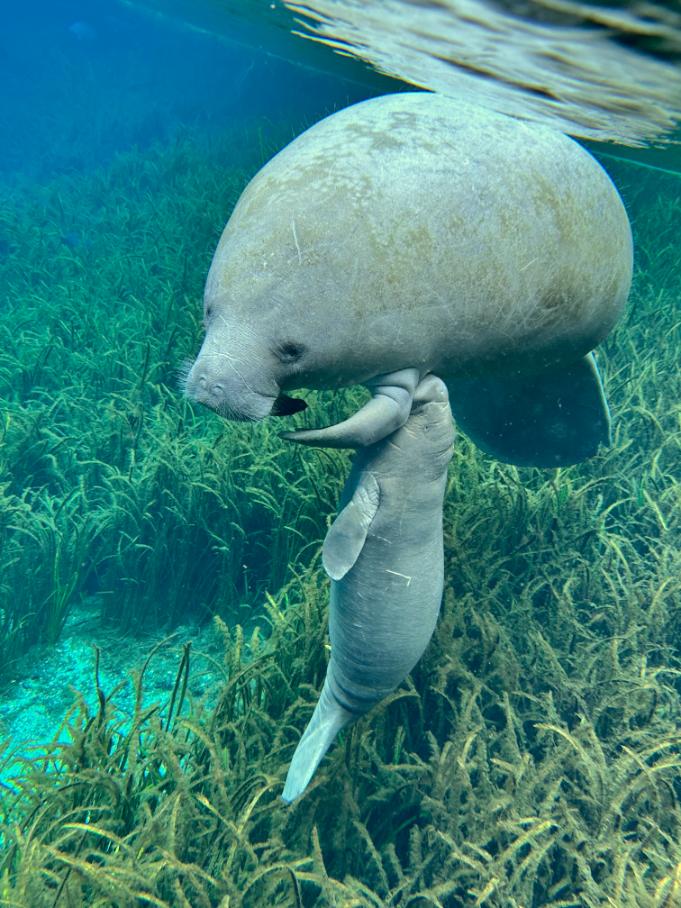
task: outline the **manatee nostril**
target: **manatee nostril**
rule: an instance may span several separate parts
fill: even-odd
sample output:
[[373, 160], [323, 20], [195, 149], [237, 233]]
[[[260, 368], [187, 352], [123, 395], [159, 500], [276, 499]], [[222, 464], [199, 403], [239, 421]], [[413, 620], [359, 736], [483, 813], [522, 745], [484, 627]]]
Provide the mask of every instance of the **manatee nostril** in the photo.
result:
[[196, 384], [202, 393], [209, 398], [220, 400], [226, 396], [226, 388], [223, 382], [219, 381], [213, 381], [205, 374], [199, 374], [196, 380]]

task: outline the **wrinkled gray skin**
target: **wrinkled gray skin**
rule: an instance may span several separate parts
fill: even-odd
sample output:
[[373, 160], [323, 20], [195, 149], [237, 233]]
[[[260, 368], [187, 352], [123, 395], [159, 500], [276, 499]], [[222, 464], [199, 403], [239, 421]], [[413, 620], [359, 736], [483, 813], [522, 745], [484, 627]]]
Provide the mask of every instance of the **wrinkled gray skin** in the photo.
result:
[[215, 253], [205, 291], [205, 341], [185, 383], [188, 396], [231, 418], [255, 420], [304, 408], [285, 393], [297, 388], [333, 388], [365, 382], [375, 395], [365, 409], [336, 429], [300, 434], [299, 440], [318, 445], [369, 444], [394, 431], [408, 417], [416, 379], [432, 371], [448, 382], [454, 417], [481, 446], [512, 462], [562, 464], [588, 457], [609, 434], [608, 412], [593, 359], [586, 356], [606, 335], [623, 309], [631, 281], [632, 251], [629, 223], [618, 194], [604, 171], [582, 147], [559, 133], [429, 93], [413, 92], [384, 96], [349, 107], [317, 123], [275, 156], [252, 180], [237, 203]]
[[341, 501], [341, 509], [323, 543], [323, 564], [331, 579], [329, 628], [331, 652], [325, 683], [315, 710], [292, 759], [282, 797], [288, 803], [301, 795], [339, 730], [378, 703], [403, 681], [428, 646], [438, 616], [443, 588], [443, 540], [442, 515], [448, 465], [453, 452], [454, 428], [445, 384], [432, 374], [421, 381], [415, 389], [411, 412], [404, 426], [385, 439], [357, 452]]

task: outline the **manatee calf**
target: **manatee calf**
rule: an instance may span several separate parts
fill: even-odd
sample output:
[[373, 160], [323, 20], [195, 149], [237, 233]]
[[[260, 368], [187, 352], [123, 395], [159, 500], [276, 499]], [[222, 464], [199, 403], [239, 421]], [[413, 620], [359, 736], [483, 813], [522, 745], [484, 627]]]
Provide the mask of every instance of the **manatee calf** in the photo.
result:
[[443, 543], [442, 514], [448, 464], [453, 453], [454, 427], [445, 384], [431, 374], [415, 386], [411, 411], [406, 423], [389, 437], [357, 452], [341, 501], [341, 509], [323, 542], [323, 564], [331, 579], [329, 627], [331, 653], [325, 681], [317, 706], [292, 758], [282, 797], [287, 803], [301, 795], [339, 730], [375, 705], [402, 682], [425, 651], [437, 621], [443, 589]]
[[296, 388], [333, 388], [365, 382], [374, 392], [370, 403], [341, 427], [299, 434], [299, 441], [329, 444], [353, 434], [358, 445], [374, 442], [395, 430], [409, 415], [415, 383], [404, 375], [438, 373], [449, 385], [452, 410], [460, 426], [488, 451], [511, 462], [553, 466], [582, 460], [609, 438], [609, 415], [591, 350], [605, 337], [622, 311], [631, 284], [632, 246], [628, 218], [612, 181], [589, 153], [560, 133], [430, 93], [412, 92], [382, 96], [347, 108], [315, 124], [274, 157], [248, 184], [225, 227], [209, 272], [205, 295], [206, 338], [186, 381], [187, 395], [228, 417], [251, 420], [304, 408], [287, 393]]

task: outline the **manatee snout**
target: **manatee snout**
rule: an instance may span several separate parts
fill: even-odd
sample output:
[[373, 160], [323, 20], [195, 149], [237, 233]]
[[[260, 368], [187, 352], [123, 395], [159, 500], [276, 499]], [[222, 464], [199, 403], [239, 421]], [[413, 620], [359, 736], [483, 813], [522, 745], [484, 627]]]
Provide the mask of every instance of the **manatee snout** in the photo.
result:
[[[257, 421], [271, 415], [278, 416], [290, 415], [306, 408], [306, 402], [282, 394], [275, 379], [267, 377], [263, 370], [256, 368], [258, 360], [253, 356], [241, 356], [238, 361], [223, 352], [212, 350], [207, 338], [194, 363], [189, 369], [183, 383], [185, 393], [188, 398], [209, 408], [225, 418], [240, 421]], [[249, 370], [247, 363], [249, 359], [253, 362], [253, 368]]]
[[236, 363], [232, 357], [217, 349], [217, 345], [207, 336], [196, 359], [187, 372], [184, 384], [184, 391], [188, 398], [213, 410], [225, 418], [248, 421], [258, 420], [268, 416], [278, 395], [278, 388], [275, 382], [258, 382], [256, 374], [250, 375], [245, 362]]

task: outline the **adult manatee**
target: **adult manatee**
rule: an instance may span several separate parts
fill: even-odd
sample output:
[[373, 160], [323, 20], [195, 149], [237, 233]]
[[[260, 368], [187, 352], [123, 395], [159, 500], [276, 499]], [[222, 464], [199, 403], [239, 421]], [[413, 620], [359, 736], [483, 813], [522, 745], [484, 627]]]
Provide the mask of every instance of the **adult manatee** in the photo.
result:
[[609, 436], [609, 415], [591, 350], [606, 336], [623, 309], [632, 279], [632, 241], [627, 214], [609, 178], [587, 151], [560, 133], [433, 94], [412, 92], [383, 96], [347, 108], [314, 125], [274, 157], [247, 186], [228, 221], [212, 262], [205, 293], [205, 340], [186, 382], [188, 396], [231, 418], [251, 420], [304, 408], [286, 393], [297, 388], [333, 388], [365, 382], [374, 393], [366, 407], [338, 427], [297, 433], [298, 440], [316, 444], [371, 444], [406, 422], [418, 379], [430, 371], [446, 380], [456, 422], [484, 449], [509, 462], [552, 466], [576, 462], [592, 454]]

